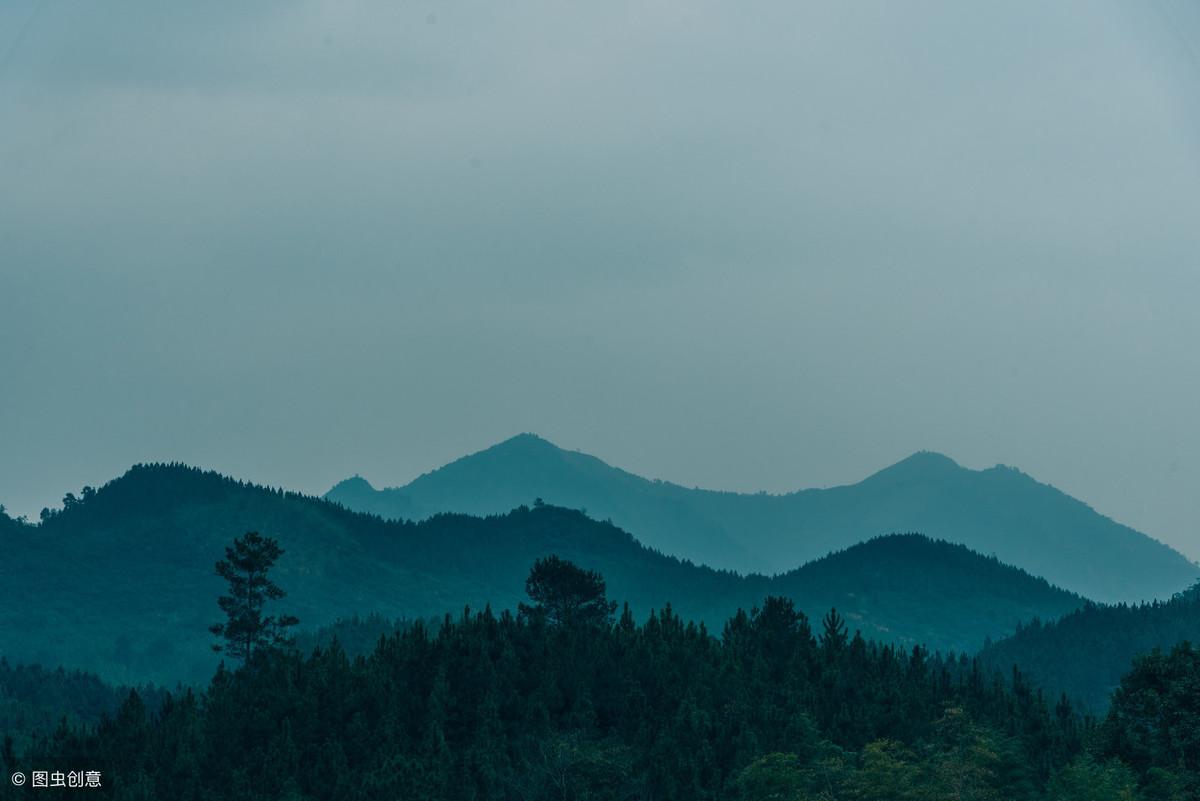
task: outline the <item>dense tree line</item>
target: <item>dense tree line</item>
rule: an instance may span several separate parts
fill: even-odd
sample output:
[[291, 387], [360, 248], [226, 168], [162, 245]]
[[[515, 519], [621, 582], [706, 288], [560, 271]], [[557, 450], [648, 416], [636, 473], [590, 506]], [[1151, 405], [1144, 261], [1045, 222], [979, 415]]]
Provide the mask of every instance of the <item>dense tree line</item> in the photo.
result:
[[1020, 626], [1013, 636], [988, 644], [980, 654], [985, 663], [1003, 670], [1015, 664], [1048, 692], [1063, 692], [1091, 712], [1102, 714], [1106, 711], [1112, 694], [1136, 657], [1146, 654], [1157, 648], [1166, 650], [1183, 641], [1200, 642], [1200, 590], [1200, 585], [1167, 601], [1132, 605], [1088, 605], [1057, 620], [1045, 622], [1036, 619]]
[[[47, 669], [38, 665], [13, 665], [0, 656], [0, 737], [9, 736], [19, 746], [36, 733], [52, 731], [65, 718], [80, 724], [97, 724], [105, 715], [114, 715], [131, 689], [115, 687], [103, 681], [94, 674], [77, 670]], [[146, 685], [136, 689], [148, 704], [157, 705], [166, 694], [160, 689]]]
[[[405, 631], [414, 624], [413, 620], [402, 618], [390, 618], [378, 613], [373, 613], [366, 615], [353, 615], [330, 624], [311, 629], [299, 629], [294, 637], [296, 648], [305, 654], [317, 648], [327, 648], [336, 643], [351, 658], [372, 653], [381, 638]], [[425, 619], [425, 625], [436, 629], [440, 622], [440, 618]]]
[[[818, 635], [790, 600], [776, 597], [727, 621], [719, 638], [667, 608], [638, 625], [627, 606], [615, 621], [602, 576], [553, 557], [538, 562], [526, 583], [531, 602], [517, 614], [465, 611], [433, 628], [421, 621], [388, 626], [371, 653], [352, 658], [335, 642], [304, 654], [279, 642], [254, 649], [236, 670], [219, 669], [204, 693], [187, 690], [157, 700], [132, 691], [115, 714], [94, 724], [64, 722], [20, 749], [6, 739], [0, 757], [7, 771], [98, 769], [105, 780], [93, 797], [123, 799], [535, 799], [714, 799], [826, 801], [1187, 801], [1200, 791], [1200, 653], [1187, 644], [1140, 658], [1116, 692], [1108, 717], [1098, 726], [1075, 712], [1064, 697], [1053, 705], [1020, 674], [989, 673], [978, 659], [933, 656], [922, 648], [900, 649], [851, 636], [836, 610], [823, 617]], [[0, 797], [21, 797], [22, 790], [4, 784]], [[38, 789], [48, 799], [74, 791]]]
[[372, 654], [352, 659], [336, 644], [304, 656], [293, 649], [259, 649], [235, 672], [221, 668], [204, 693], [182, 692], [152, 709], [134, 692], [114, 717], [95, 726], [62, 726], [21, 755], [9, 754], [10, 771], [85, 765], [110, 777], [100, 796], [127, 799], [625, 799], [818, 798], [841, 799], [956, 798], [1039, 799], [1049, 780], [1080, 750], [1087, 727], [1066, 704], [1051, 705], [1016, 673], [1008, 679], [985, 673], [978, 662], [872, 643], [850, 633], [836, 611], [825, 616], [818, 636], [790, 600], [772, 597], [751, 613], [736, 613], [717, 637], [666, 608], [639, 626], [627, 607], [615, 621], [600, 576], [560, 560], [544, 560], [529, 576], [531, 601], [519, 614], [467, 611], [432, 630], [421, 622], [381, 638]]
[[1096, 739], [1095, 752], [1131, 770], [1143, 787], [1146, 799], [1184, 801], [1200, 798], [1200, 651], [1186, 641], [1166, 651], [1155, 649], [1138, 659], [1113, 694], [1111, 706]]

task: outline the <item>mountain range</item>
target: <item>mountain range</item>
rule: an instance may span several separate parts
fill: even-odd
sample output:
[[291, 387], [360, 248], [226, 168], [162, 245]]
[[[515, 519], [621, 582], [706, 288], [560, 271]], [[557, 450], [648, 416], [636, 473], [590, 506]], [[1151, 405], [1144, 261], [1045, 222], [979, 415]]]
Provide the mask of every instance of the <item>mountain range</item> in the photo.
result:
[[87, 668], [112, 681], [165, 683], [206, 678], [215, 663], [207, 627], [221, 617], [215, 601], [224, 588], [212, 568], [233, 538], [251, 529], [276, 538], [286, 551], [272, 574], [289, 594], [281, 606], [314, 628], [362, 612], [409, 618], [458, 613], [463, 607], [513, 609], [524, 593], [524, 580], [534, 559], [554, 553], [605, 575], [610, 598], [628, 603], [639, 618], [670, 603], [681, 616], [706, 623], [715, 634], [737, 609], [750, 609], [770, 594], [786, 595], [815, 620], [833, 607], [866, 636], [907, 646], [922, 643], [934, 649], [971, 650], [1013, 631], [1020, 620], [1057, 617], [1078, 607], [1084, 600], [1024, 572], [962, 547], [912, 534], [874, 538], [772, 578], [710, 569], [645, 547], [628, 532], [578, 511], [548, 504], [523, 505], [499, 515], [437, 514], [422, 522], [390, 521], [316, 498], [250, 484], [183, 465], [141, 465], [30, 526], [0, 515], [0, 655], [11, 661]]
[[783, 573], [811, 560], [892, 531], [916, 531], [995, 556], [1069, 590], [1104, 603], [1166, 598], [1190, 586], [1200, 575], [1198, 566], [1165, 544], [1096, 512], [1090, 506], [1013, 468], [966, 469], [940, 453], [920, 452], [853, 485], [775, 495], [711, 491], [643, 478], [583, 453], [565, 450], [533, 434], [522, 434], [421, 476], [401, 488], [377, 489], [357, 475], [334, 486], [324, 497], [350, 508], [392, 519], [420, 520], [444, 512], [495, 515], [539, 497], [548, 503], [581, 510], [635, 533], [646, 546], [701, 564], [742, 572]]

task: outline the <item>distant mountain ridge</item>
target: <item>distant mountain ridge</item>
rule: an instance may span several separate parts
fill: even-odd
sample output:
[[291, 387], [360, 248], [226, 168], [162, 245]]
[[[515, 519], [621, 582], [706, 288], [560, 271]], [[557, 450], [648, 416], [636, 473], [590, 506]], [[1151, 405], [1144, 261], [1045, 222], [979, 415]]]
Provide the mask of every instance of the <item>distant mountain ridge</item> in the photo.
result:
[[232, 538], [252, 529], [277, 538], [286, 551], [274, 576], [289, 595], [282, 606], [312, 628], [360, 613], [413, 618], [456, 614], [466, 606], [513, 609], [524, 593], [524, 580], [534, 559], [554, 553], [604, 574], [614, 600], [628, 601], [638, 617], [669, 603], [683, 617], [707, 623], [715, 633], [738, 608], [750, 609], [770, 594], [785, 594], [814, 619], [835, 607], [868, 638], [963, 652], [1011, 632], [1022, 619], [1056, 617], [1078, 607], [1084, 600], [1021, 571], [958, 546], [915, 535], [883, 536], [773, 578], [713, 570], [648, 549], [627, 532], [570, 509], [549, 505], [524, 506], [487, 518], [445, 513], [420, 523], [388, 521], [312, 497], [262, 487], [181, 465], [137, 466], [35, 526], [14, 523], [0, 529], [0, 655], [15, 661], [82, 667], [127, 683], [203, 678], [215, 663], [207, 626], [220, 618], [215, 599], [224, 590], [212, 567]]
[[390, 518], [419, 520], [444, 511], [493, 515], [540, 496], [548, 503], [579, 509], [628, 529], [650, 547], [706, 565], [743, 572], [780, 573], [829, 553], [892, 531], [916, 531], [991, 555], [1091, 599], [1108, 602], [1166, 598], [1200, 578], [1200, 567], [1166, 545], [1098, 513], [1089, 506], [1008, 466], [970, 471], [942, 454], [921, 451], [852, 485], [774, 495], [691, 489], [667, 482], [642, 478], [583, 453], [564, 450], [533, 434], [522, 434], [421, 476], [403, 487], [377, 490], [359, 476], [339, 483], [324, 496], [350, 508]]

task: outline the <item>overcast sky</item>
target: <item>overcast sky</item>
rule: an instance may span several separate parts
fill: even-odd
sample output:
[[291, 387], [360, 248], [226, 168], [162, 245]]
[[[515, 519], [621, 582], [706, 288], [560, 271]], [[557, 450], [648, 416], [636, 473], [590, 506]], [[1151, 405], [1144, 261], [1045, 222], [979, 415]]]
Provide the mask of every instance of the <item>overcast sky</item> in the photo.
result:
[[525, 430], [649, 476], [714, 488], [779, 491], [855, 481], [919, 449], [939, 450], [972, 468], [1009, 463], [1200, 559], [1200, 10], [1186, 0], [1163, 2], [613, 2], [82, 2], [0, 2], [0, 503], [29, 516], [85, 484], [101, 485], [136, 462], [174, 459], [316, 494], [353, 472], [388, 486]]

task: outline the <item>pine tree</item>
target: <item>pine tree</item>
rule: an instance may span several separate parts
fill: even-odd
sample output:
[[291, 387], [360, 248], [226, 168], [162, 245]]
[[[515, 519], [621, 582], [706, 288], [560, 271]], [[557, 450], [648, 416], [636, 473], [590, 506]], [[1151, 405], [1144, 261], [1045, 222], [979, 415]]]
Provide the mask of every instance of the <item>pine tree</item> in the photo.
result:
[[216, 572], [229, 583], [229, 594], [218, 598], [218, 604], [227, 617], [227, 621], [210, 626], [210, 631], [225, 641], [213, 645], [214, 651], [223, 651], [246, 664], [257, 651], [292, 643], [287, 631], [299, 621], [292, 615], [264, 616], [264, 609], [268, 601], [284, 599], [286, 593], [268, 577], [269, 571], [284, 552], [273, 538], [264, 538], [257, 532], [249, 532], [226, 548], [226, 558], [216, 562]]
[[844, 648], [848, 641], [848, 632], [844, 620], [834, 607], [823, 617], [823, 634], [821, 640], [823, 646], [828, 652], [839, 653]]

